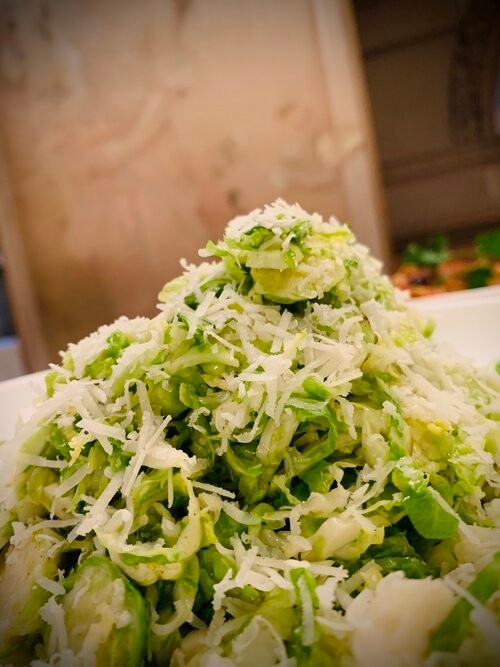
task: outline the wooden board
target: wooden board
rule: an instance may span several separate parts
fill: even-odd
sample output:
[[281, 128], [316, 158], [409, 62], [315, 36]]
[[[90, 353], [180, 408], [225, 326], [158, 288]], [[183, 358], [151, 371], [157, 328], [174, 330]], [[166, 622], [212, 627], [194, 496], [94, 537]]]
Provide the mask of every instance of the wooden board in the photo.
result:
[[[178, 258], [196, 259], [196, 249], [221, 233], [227, 219], [280, 197], [351, 223], [356, 232], [382, 259], [388, 259], [384, 216], [359, 53], [350, 4], [345, 0], [238, 1], [164, 0], [97, 2], [27, 0], [1, 5], [0, 102], [0, 132], [12, 205], [4, 224], [4, 252], [10, 256], [9, 280], [16, 285], [18, 267], [23, 267], [24, 294], [12, 288], [18, 324], [27, 350], [33, 338], [38, 338], [38, 353], [28, 360], [32, 369], [56, 360], [57, 350], [120, 315], [154, 314], [157, 290], [179, 271]], [[27, 308], [37, 315], [36, 327], [24, 322]], [[14, 225], [16, 241], [9, 243]]]
[[408, 0], [354, 0], [356, 9], [382, 164], [383, 180], [386, 190], [392, 239], [401, 246], [417, 238], [443, 232], [473, 238], [477, 232], [500, 223], [500, 122], [494, 128], [499, 104], [495, 96], [500, 68], [500, 5], [497, 0], [463, 3], [452, 0], [422, 0], [418, 3]]

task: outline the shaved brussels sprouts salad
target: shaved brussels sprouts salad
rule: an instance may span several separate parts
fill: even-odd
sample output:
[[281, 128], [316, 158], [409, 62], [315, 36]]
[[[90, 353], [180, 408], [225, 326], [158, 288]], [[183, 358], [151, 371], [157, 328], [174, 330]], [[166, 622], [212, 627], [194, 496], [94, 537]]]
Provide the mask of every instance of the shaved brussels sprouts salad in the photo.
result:
[[46, 394], [33, 416], [0, 451], [0, 664], [41, 666], [308, 667], [494, 666], [500, 647], [500, 475], [500, 377], [479, 369], [433, 341], [431, 324], [409, 307], [406, 295], [393, 287], [378, 263], [345, 226], [280, 201], [229, 222], [223, 240], [199, 253], [213, 260], [184, 266], [184, 274], [163, 287], [157, 317], [118, 320], [68, 348], [46, 378]]

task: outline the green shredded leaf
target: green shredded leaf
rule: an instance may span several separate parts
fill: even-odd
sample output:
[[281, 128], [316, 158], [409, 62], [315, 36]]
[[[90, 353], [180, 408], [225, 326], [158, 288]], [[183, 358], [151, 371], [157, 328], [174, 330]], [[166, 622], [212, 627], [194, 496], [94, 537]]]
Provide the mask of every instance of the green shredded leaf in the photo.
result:
[[403, 502], [404, 507], [414, 527], [421, 536], [427, 539], [448, 539], [456, 536], [458, 527], [458, 519], [443, 508], [427, 488], [415, 491], [410, 488], [406, 491]]
[[[454, 606], [451, 612], [434, 633], [429, 644], [428, 653], [437, 652], [456, 652], [468, 635], [472, 627], [470, 613], [473, 608], [469, 600], [461, 597]], [[472, 583], [468, 586], [467, 590], [480, 604], [486, 604], [490, 597], [500, 590], [500, 552], [495, 555], [493, 560], [478, 573]]]

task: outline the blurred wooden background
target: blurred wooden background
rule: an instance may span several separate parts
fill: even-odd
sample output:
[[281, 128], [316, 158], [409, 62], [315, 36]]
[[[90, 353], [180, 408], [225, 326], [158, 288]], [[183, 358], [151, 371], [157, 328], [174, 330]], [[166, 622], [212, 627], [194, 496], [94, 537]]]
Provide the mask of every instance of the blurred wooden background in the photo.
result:
[[159, 287], [178, 272], [178, 258], [196, 259], [196, 249], [220, 235], [227, 219], [280, 197], [350, 223], [358, 235], [382, 259], [388, 260], [388, 241], [361, 56], [351, 2], [347, 0], [209, 0], [128, 0], [79, 2], [75, 0], [5, 0], [0, 3], [0, 224], [14, 314], [29, 369], [38, 369], [57, 359], [57, 350], [120, 315], [153, 314]]
[[478, 230], [500, 224], [500, 0], [354, 0], [354, 4], [378, 143], [393, 246], [397, 248], [419, 237], [448, 231], [456, 240], [472, 238]]

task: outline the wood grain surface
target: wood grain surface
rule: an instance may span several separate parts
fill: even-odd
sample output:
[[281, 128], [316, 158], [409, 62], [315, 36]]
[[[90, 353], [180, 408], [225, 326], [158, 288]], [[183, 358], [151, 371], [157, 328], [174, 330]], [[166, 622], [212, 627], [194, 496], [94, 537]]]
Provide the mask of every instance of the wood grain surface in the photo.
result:
[[196, 260], [196, 250], [220, 234], [229, 218], [281, 197], [350, 223], [356, 232], [383, 260], [387, 258], [384, 213], [352, 8], [347, 0], [228, 1], [220, 0], [122, 0], [118, 2], [25, 0], [0, 3], [0, 131], [9, 207], [3, 206], [3, 242], [16, 317], [25, 348], [37, 348], [27, 359], [32, 370], [57, 359], [57, 350], [120, 315], [154, 314], [157, 293], [165, 281], [179, 273], [178, 259]]

